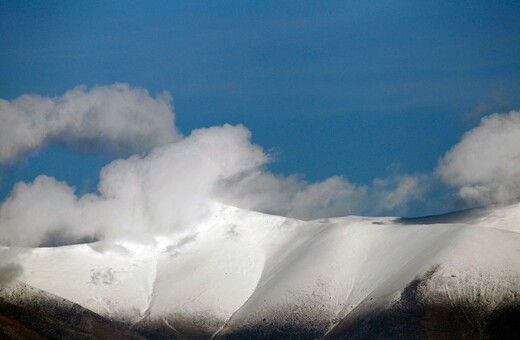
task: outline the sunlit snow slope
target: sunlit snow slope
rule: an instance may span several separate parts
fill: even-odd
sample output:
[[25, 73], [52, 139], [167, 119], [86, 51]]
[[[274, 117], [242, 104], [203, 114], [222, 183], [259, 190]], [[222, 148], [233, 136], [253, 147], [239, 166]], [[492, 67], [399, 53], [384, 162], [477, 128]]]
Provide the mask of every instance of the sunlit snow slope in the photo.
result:
[[397, 302], [411, 281], [426, 275], [427, 279], [420, 287], [421, 301], [477, 306], [476, 323], [483, 321], [498, 307], [520, 302], [520, 203], [467, 213], [464, 218], [433, 218], [411, 219], [347, 217], [326, 219], [308, 222], [253, 212], [225, 206], [216, 206], [212, 216], [187, 233], [143, 239], [127, 239], [51, 248], [16, 249], [23, 272], [18, 281], [69, 300], [109, 318], [134, 324], [162, 325], [176, 331], [183, 327], [196, 328], [204, 334], [221, 336], [234, 334], [263, 325], [278, 327], [290, 325], [320, 337], [333, 331], [349, 318], [387, 307]]

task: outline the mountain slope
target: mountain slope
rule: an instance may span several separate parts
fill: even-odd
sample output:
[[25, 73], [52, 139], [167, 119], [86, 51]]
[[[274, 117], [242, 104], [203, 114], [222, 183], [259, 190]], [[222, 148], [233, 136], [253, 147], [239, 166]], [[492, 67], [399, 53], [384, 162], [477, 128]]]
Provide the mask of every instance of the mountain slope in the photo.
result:
[[0, 337], [8, 339], [42, 339], [46, 338], [53, 339], [57, 338], [72, 339], [112, 339], [116, 338], [135, 339], [144, 339], [141, 335], [128, 329], [124, 326], [118, 324], [76, 304], [64, 299], [20, 282], [13, 282], [8, 286], [0, 289]]
[[453, 324], [455, 332], [468, 330], [472, 334], [484, 334], [489, 327], [495, 327], [497, 315], [515, 315], [520, 299], [520, 203], [467, 214], [464, 219], [450, 217], [409, 220], [381, 218], [345, 217], [307, 222], [217, 205], [212, 216], [191, 230], [180, 234], [99, 241], [95, 243], [52, 248], [19, 249], [18, 261], [24, 270], [19, 281], [71, 301], [107, 318], [133, 327], [149, 337], [159, 334], [170, 337], [182, 335], [228, 337], [280, 337], [295, 336], [308, 338], [346, 334], [362, 337], [381, 328], [382, 335], [396, 325], [394, 318], [416, 321], [400, 335], [424, 337], [439, 328], [429, 326], [451, 313], [462, 321]]

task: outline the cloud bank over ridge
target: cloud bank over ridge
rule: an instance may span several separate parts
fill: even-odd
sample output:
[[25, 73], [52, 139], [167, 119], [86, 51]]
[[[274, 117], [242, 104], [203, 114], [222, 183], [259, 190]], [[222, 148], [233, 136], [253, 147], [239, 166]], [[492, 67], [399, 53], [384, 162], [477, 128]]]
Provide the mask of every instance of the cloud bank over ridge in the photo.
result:
[[[148, 153], [114, 161], [102, 169], [97, 193], [76, 196], [73, 189], [65, 183], [44, 175], [37, 177], [33, 183], [18, 183], [0, 208], [0, 241], [4, 244], [32, 246], [48, 242], [51, 236], [53, 243], [67, 243], [86, 238], [100, 238], [143, 233], [165, 233], [184, 230], [204, 217], [213, 202], [236, 205], [240, 207], [304, 219], [310, 219], [364, 212], [373, 213], [406, 206], [408, 200], [420, 194], [419, 180], [411, 175], [375, 181], [373, 186], [358, 186], [339, 176], [332, 177], [316, 183], [308, 183], [299, 175], [284, 176], [271, 173], [265, 167], [271, 159], [260, 147], [251, 143], [251, 133], [243, 126], [224, 126], [195, 130], [183, 139], [176, 131], [169, 97], [166, 93], [153, 98], [145, 90], [118, 83], [112, 86], [96, 87], [88, 91], [80, 86], [58, 98], [45, 98], [37, 96], [23, 96], [10, 102], [2, 101], [3, 129], [9, 133], [0, 154], [4, 162], [15, 158], [27, 151], [53, 141], [64, 142], [76, 147], [87, 141], [89, 145], [103, 149], [140, 151], [147, 149]], [[27, 137], [35, 131], [39, 133], [33, 138]]]
[[[152, 98], [146, 90], [118, 84], [111, 86], [96, 87], [88, 91], [83, 87], [78, 87], [57, 98], [45, 98], [37, 96], [23, 96], [11, 101], [1, 101], [0, 115], [5, 123], [2, 128], [11, 135], [4, 137], [6, 144], [0, 150], [0, 161], [8, 162], [30, 150], [34, 150], [49, 142], [60, 142], [82, 150], [86, 141], [92, 152], [138, 152], [134, 156], [113, 161], [101, 170], [98, 191], [80, 196], [70, 186], [42, 174], [31, 183], [18, 183], [0, 208], [0, 244], [27, 246], [46, 244], [66, 244], [85, 239], [182, 232], [208, 215], [214, 202], [234, 205], [243, 208], [308, 220], [325, 217], [355, 214], [377, 214], [402, 210], [413, 200], [420, 199], [427, 188], [431, 175], [399, 174], [385, 179], [376, 179], [369, 185], [358, 185], [341, 176], [334, 176], [318, 182], [307, 182], [300, 174], [286, 176], [272, 173], [265, 168], [271, 160], [261, 147], [252, 143], [250, 131], [245, 127], [227, 125], [195, 130], [185, 138], [176, 131], [170, 96], [165, 93]], [[440, 162], [436, 172], [443, 181], [460, 189], [460, 196], [469, 201], [489, 202], [513, 197], [520, 192], [519, 173], [520, 118], [518, 111], [505, 115], [494, 115], [483, 119], [480, 126], [469, 132]], [[35, 138], [26, 137], [33, 131], [39, 131]]]
[[[308, 183], [297, 176], [277, 176], [263, 169], [269, 158], [260, 147], [250, 143], [250, 133], [244, 126], [225, 126], [196, 130], [189, 136], [177, 142], [156, 148], [144, 157], [138, 155], [112, 162], [101, 170], [98, 193], [76, 196], [73, 189], [66, 184], [44, 175], [37, 177], [33, 183], [18, 183], [9, 197], [0, 208], [0, 226], [2, 243], [33, 246], [48, 242], [48, 237], [53, 237], [53, 243], [67, 243], [90, 237], [101, 238], [119, 237], [127, 235], [184, 231], [205, 217], [214, 202], [233, 204], [243, 208], [263, 211], [307, 219], [348, 214], [369, 206], [372, 188], [358, 187], [339, 177], [333, 177], [317, 183]], [[399, 180], [388, 193], [392, 194], [403, 190]], [[405, 194], [390, 205], [404, 204], [407, 198]], [[407, 182], [405, 191], [416, 189]], [[384, 195], [382, 190], [376, 194]]]

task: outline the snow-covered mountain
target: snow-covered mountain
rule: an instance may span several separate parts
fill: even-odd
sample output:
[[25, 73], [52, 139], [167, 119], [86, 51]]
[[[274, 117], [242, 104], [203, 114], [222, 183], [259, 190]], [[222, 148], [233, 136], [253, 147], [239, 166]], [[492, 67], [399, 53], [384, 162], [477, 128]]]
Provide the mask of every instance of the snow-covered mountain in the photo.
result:
[[191, 335], [196, 337], [331, 338], [346, 336], [350, 338], [396, 337], [400, 336], [422, 338], [444, 335], [482, 335], [520, 334], [520, 326], [511, 326], [520, 314], [520, 203], [434, 217], [413, 219], [348, 217], [324, 219], [308, 222], [217, 205], [209, 217], [190, 230], [170, 235], [133, 235], [123, 239], [48, 248], [1, 248], [3, 252], [17, 252], [16, 261], [24, 270], [17, 280], [0, 289], [0, 301], [28, 308], [46, 293], [82, 307], [118, 324], [126, 325], [148, 337], [179, 337]]

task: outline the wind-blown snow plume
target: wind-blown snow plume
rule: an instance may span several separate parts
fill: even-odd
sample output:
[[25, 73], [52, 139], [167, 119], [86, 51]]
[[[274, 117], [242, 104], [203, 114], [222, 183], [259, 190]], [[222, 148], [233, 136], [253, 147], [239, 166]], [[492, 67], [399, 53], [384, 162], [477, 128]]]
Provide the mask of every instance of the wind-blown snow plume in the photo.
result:
[[446, 183], [459, 188], [459, 195], [468, 202], [476, 204], [485, 204], [510, 200], [520, 197], [520, 111], [512, 111], [507, 114], [494, 114], [482, 119], [479, 126], [468, 132], [464, 135], [460, 143], [453, 147], [438, 164], [437, 172]]
[[[111, 148], [123, 147], [132, 150], [151, 149], [148, 153], [114, 161], [101, 170], [98, 193], [77, 196], [67, 184], [45, 175], [37, 177], [33, 183], [18, 183], [9, 197], [0, 207], [0, 243], [25, 246], [66, 244], [91, 239], [150, 233], [168, 233], [186, 229], [206, 216], [215, 202], [235, 205], [242, 208], [306, 219], [346, 215], [360, 212], [373, 214], [406, 206], [409, 199], [420, 194], [419, 177], [406, 176], [377, 180], [370, 186], [358, 186], [341, 177], [335, 176], [320, 182], [309, 183], [297, 175], [283, 176], [270, 173], [264, 166], [271, 160], [260, 147], [250, 142], [251, 133], [244, 127], [227, 125], [193, 131], [188, 137], [180, 138], [173, 125], [173, 116], [167, 95], [151, 98], [146, 91], [121, 85], [95, 88], [88, 92], [83, 88], [77, 88], [56, 99], [43, 98], [35, 96], [23, 96], [11, 102], [5, 102], [2, 117], [13, 129], [3, 128], [13, 135], [0, 154], [5, 162], [23, 151], [39, 147], [48, 140], [57, 140], [75, 145], [86, 140], [93, 144], [108, 143]], [[34, 130], [40, 131], [35, 140], [27, 137]]]
[[10, 101], [0, 99], [0, 163], [7, 163], [29, 151], [37, 149], [50, 142], [59, 142], [68, 144], [82, 151], [102, 150], [119, 153], [131, 153], [147, 151], [153, 147], [180, 139], [174, 127], [173, 114], [171, 106], [171, 97], [167, 92], [151, 97], [145, 89], [131, 88], [124, 83], [110, 86], [99, 86], [88, 90], [83, 86], [79, 86], [60, 97], [51, 98], [34, 95], [23, 95]]

